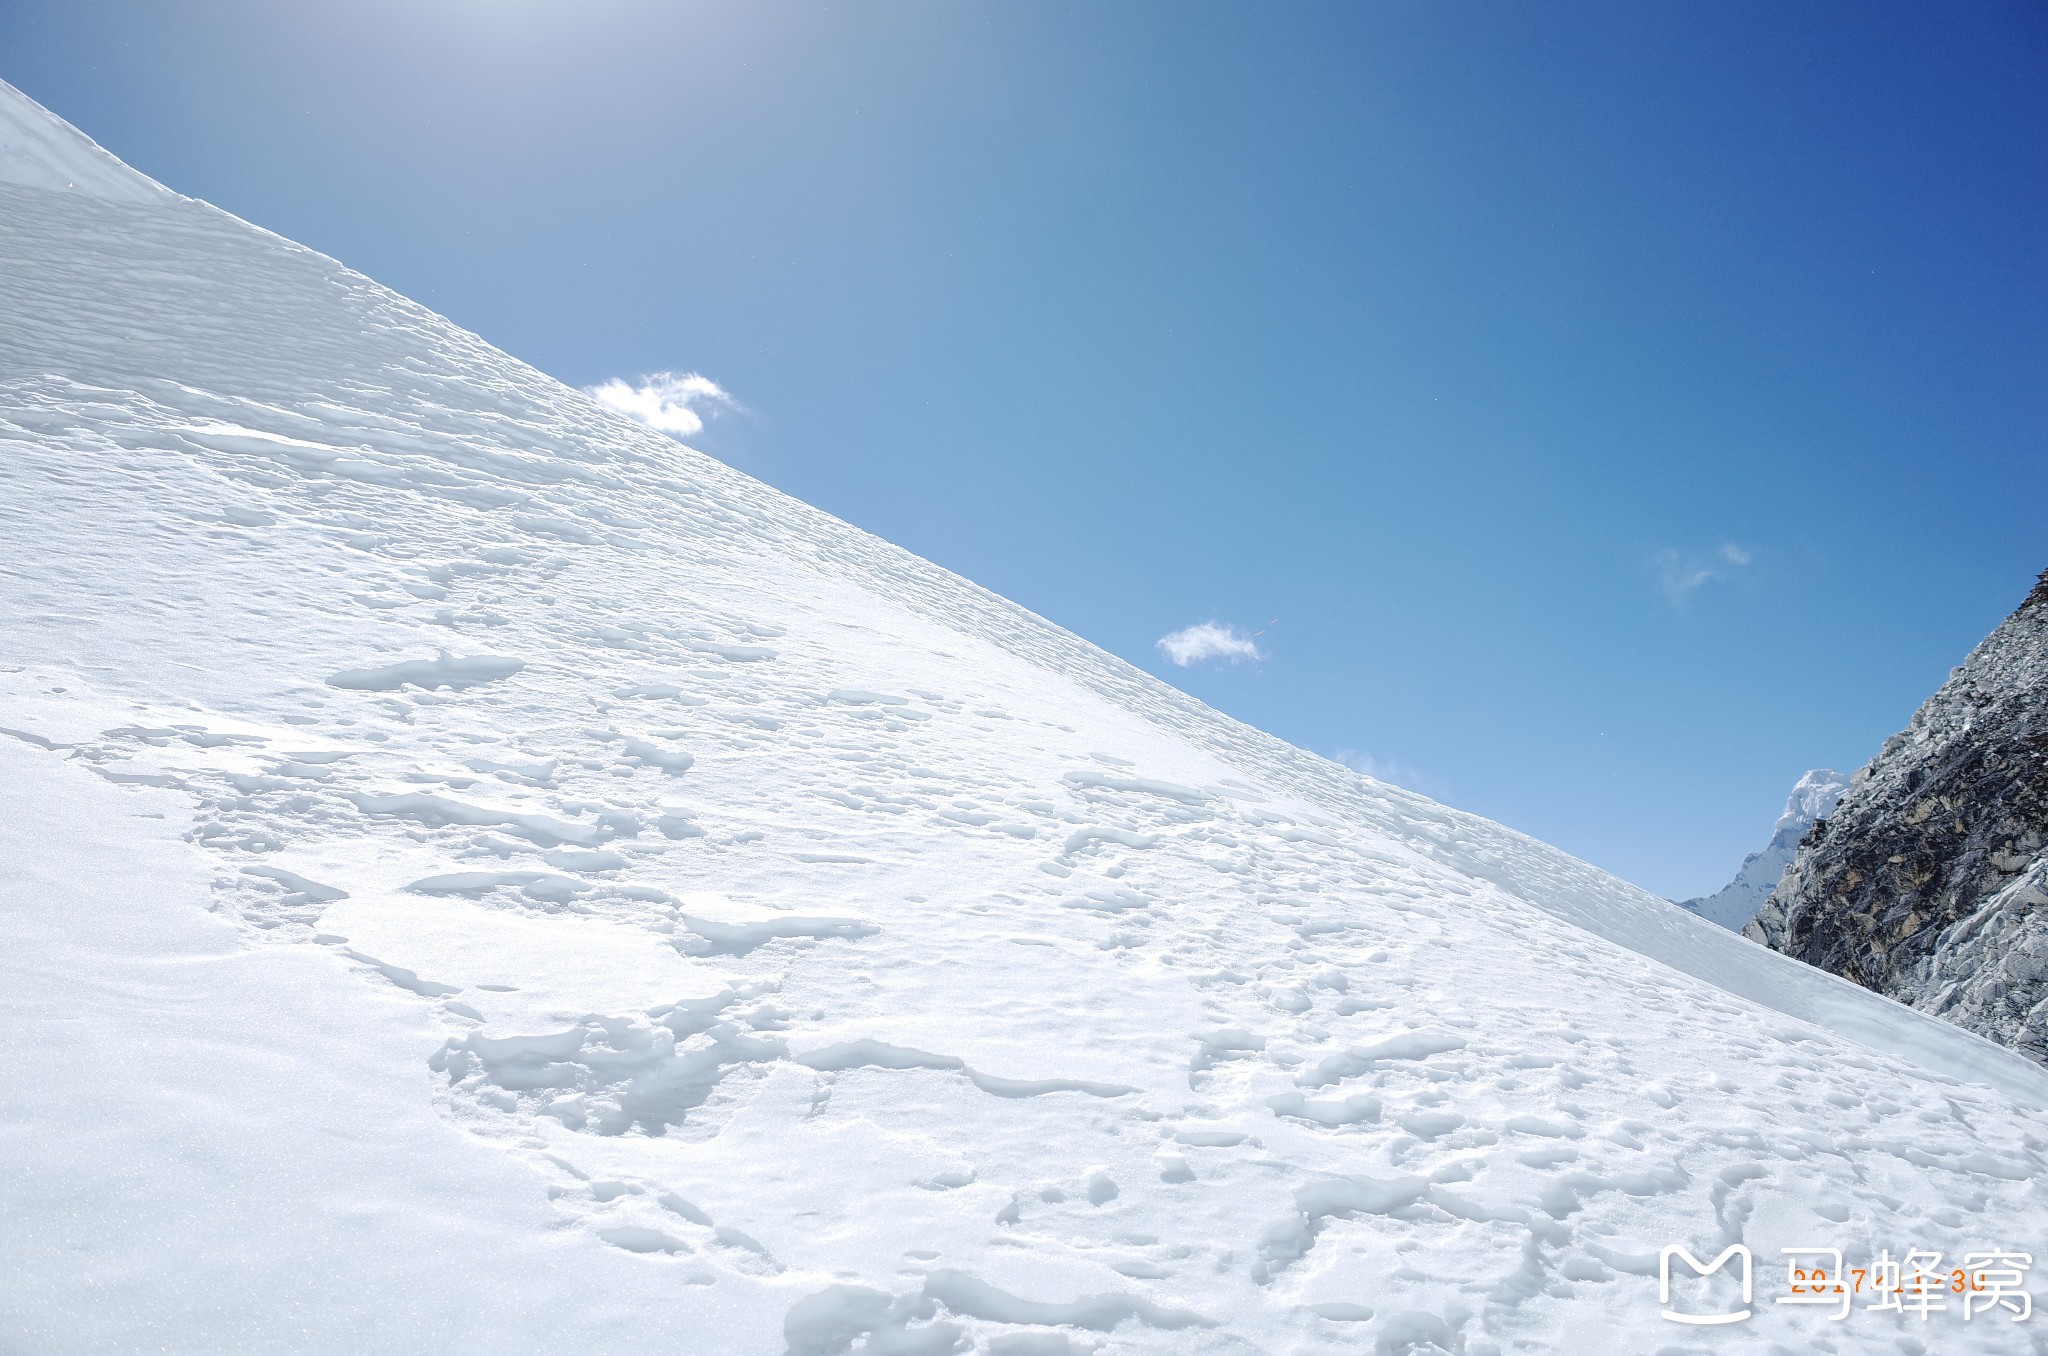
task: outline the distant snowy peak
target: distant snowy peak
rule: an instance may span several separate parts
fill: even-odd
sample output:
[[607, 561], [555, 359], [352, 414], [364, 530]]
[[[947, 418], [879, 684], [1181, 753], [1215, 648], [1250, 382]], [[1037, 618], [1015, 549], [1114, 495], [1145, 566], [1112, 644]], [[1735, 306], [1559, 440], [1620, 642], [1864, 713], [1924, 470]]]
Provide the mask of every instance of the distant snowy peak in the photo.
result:
[[136, 203], [159, 201], [171, 191], [120, 161], [78, 130], [8, 84], [0, 83], [0, 183], [62, 191], [74, 191], [98, 199]]
[[1800, 837], [1812, 823], [1830, 814], [1849, 785], [1849, 779], [1837, 771], [1817, 768], [1806, 773], [1794, 787], [1775, 827], [1774, 840], [1789, 831]]
[[1776, 886], [1810, 825], [1831, 813], [1848, 785], [1848, 779], [1834, 770], [1818, 769], [1809, 771], [1794, 785], [1766, 848], [1747, 857], [1733, 880], [1714, 894], [1683, 901], [1680, 906], [1700, 917], [1738, 931], [1752, 918]]

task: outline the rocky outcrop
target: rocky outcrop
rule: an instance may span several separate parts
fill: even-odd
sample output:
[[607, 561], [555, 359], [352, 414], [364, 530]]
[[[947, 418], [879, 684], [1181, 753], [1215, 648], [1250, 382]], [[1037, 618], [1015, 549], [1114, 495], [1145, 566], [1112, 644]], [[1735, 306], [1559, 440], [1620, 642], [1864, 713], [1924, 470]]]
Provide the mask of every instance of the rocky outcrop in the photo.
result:
[[1733, 880], [1715, 893], [1678, 902], [1681, 908], [1732, 930], [1739, 930], [1752, 919], [1774, 890], [1813, 822], [1830, 814], [1849, 782], [1842, 774], [1825, 768], [1806, 772], [1791, 791], [1767, 844], [1761, 851], [1747, 855]]
[[2048, 751], [2048, 570], [2030, 594], [1854, 779], [1830, 818], [1815, 822], [1773, 894], [1744, 931], [1752, 938], [2048, 1063]]

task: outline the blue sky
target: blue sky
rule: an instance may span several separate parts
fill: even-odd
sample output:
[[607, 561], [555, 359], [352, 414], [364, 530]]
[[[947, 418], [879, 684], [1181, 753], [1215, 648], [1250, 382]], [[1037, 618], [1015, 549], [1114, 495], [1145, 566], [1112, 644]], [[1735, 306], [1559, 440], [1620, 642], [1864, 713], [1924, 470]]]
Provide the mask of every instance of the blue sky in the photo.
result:
[[[2033, 3], [1404, 4], [658, 3], [654, 0], [374, 0], [179, 4], [14, 0], [0, 7], [0, 74], [162, 181], [334, 255], [576, 386], [694, 371], [730, 394], [691, 441], [752, 474], [989, 586], [1251, 723], [1509, 824], [1674, 897], [1716, 888], [1755, 847], [1803, 769], [1859, 766], [2048, 566], [2048, 251], [2048, 12]], [[1160, 637], [1211, 620], [1261, 655], [1174, 665]]]

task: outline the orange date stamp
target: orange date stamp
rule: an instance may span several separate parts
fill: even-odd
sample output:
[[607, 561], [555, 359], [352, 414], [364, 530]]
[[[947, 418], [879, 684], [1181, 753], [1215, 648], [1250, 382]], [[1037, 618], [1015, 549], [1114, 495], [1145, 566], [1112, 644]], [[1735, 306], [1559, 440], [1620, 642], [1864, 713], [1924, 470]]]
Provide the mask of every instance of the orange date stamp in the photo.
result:
[[[1787, 1293], [1774, 1299], [1777, 1305], [1829, 1309], [1828, 1321], [1844, 1321], [1859, 1307], [1867, 1311], [1917, 1317], [1925, 1324], [1936, 1314], [1959, 1311], [1962, 1322], [1995, 1317], [2021, 1323], [2032, 1316], [2032, 1296], [2024, 1287], [2032, 1255], [2001, 1248], [1962, 1253], [1958, 1264], [1944, 1265], [1942, 1252], [1911, 1248], [1896, 1260], [1887, 1247], [1864, 1265], [1848, 1265], [1840, 1248], [1784, 1248]], [[1753, 1316], [1753, 1259], [1747, 1246], [1734, 1244], [1706, 1263], [1680, 1245], [1668, 1245], [1660, 1254], [1660, 1292], [1666, 1320], [1693, 1325], [1718, 1325], [1743, 1321]], [[1742, 1305], [1718, 1311], [1682, 1311], [1670, 1307], [1673, 1261], [1682, 1261], [1700, 1278], [1726, 1270], [1740, 1283]]]

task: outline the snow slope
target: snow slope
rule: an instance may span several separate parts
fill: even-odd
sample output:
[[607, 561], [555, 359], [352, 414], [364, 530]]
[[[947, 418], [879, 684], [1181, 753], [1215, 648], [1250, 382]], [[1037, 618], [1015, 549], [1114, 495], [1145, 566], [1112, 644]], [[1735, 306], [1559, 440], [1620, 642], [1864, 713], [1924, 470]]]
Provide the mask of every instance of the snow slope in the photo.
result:
[[[334, 262], [193, 201], [73, 166], [80, 138], [1, 85], [0, 237], [0, 838], [0, 1216], [0, 1351], [316, 1351], [1226, 1353], [1784, 1350], [2033, 1352], [2041, 1326], [1784, 1308], [1781, 1247], [2027, 1249], [2043, 1232], [2046, 1077], [2011, 1053], [1772, 953], [1525, 837], [1343, 769], [1234, 722], [1021, 609], [614, 414]], [[1721, 1329], [1661, 1320], [1656, 1255], [1669, 1242], [1708, 1257], [1739, 1240], [1759, 1258], [1755, 1318]]]
[[134, 203], [155, 203], [171, 195], [166, 188], [118, 160], [71, 125], [56, 118], [8, 86], [0, 90], [0, 184], [76, 192], [104, 200]]
[[1765, 848], [1746, 857], [1734, 878], [1716, 893], [1679, 902], [1681, 908], [1728, 929], [1739, 931], [1768, 899], [1796, 853], [1800, 840], [1813, 823], [1831, 813], [1848, 785], [1848, 779], [1836, 771], [1819, 769], [1806, 772], [1792, 789]]

